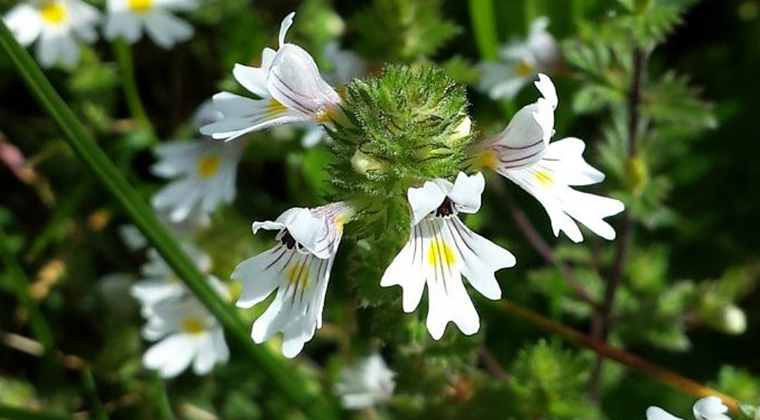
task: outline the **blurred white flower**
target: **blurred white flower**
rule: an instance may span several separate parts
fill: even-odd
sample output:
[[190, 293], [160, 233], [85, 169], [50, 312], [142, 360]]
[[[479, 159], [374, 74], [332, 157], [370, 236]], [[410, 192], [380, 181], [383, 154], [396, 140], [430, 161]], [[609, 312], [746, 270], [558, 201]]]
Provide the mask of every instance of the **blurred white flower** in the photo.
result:
[[[130, 292], [135, 299], [140, 303], [143, 316], [149, 316], [156, 305], [166, 300], [180, 298], [188, 291], [184, 284], [155, 249], [149, 249], [147, 253], [147, 260], [140, 269], [141, 279], [132, 285]], [[210, 257], [189, 243], [183, 243], [183, 249], [197, 265], [202, 272], [207, 273], [211, 268], [212, 262]], [[223, 296], [226, 288], [219, 286], [219, 281], [215, 279], [211, 282]]]
[[[697, 401], [693, 407], [693, 413], [696, 420], [732, 420], [726, 414], [728, 411], [728, 407], [724, 405], [720, 398], [713, 396], [708, 396]], [[647, 420], [683, 420], [658, 407], [648, 407], [646, 411]]]
[[392, 398], [395, 387], [395, 373], [389, 369], [382, 357], [377, 353], [363, 359], [353, 366], [344, 367], [341, 372], [341, 380], [335, 387], [335, 392], [340, 396], [342, 406], [347, 409], [361, 409], [368, 408], [387, 401]]
[[260, 229], [278, 231], [276, 237], [280, 244], [239, 264], [231, 277], [243, 282], [243, 289], [236, 306], [243, 308], [249, 308], [263, 301], [277, 289], [277, 294], [268, 308], [253, 324], [252, 337], [256, 343], [262, 343], [280, 331], [283, 335], [282, 353], [289, 358], [295, 357], [321, 326], [324, 301], [333, 262], [342, 236], [343, 226], [353, 215], [353, 211], [346, 203], [339, 202], [312, 209], [292, 208], [281, 214], [275, 221], [257, 222], [253, 224], [254, 235]]
[[587, 164], [582, 155], [586, 145], [581, 139], [567, 138], [549, 143], [554, 133], [554, 114], [558, 101], [554, 85], [547, 75], [540, 74], [536, 85], [543, 96], [536, 103], [522, 107], [503, 131], [483, 144], [478, 158], [480, 166], [490, 168], [514, 182], [537, 199], [548, 213], [555, 236], [562, 230], [574, 242], [582, 242], [583, 236], [574, 219], [605, 239], [611, 240], [615, 238], [615, 230], [602, 219], [623, 212], [625, 206], [618, 200], [577, 191], [570, 186], [582, 186], [600, 183], [604, 178], [604, 174]]
[[441, 338], [449, 321], [453, 321], [464, 334], [471, 335], [479, 331], [479, 317], [461, 278], [466, 277], [470, 285], [487, 298], [493, 300], [501, 299], [501, 290], [493, 274], [500, 269], [514, 266], [516, 261], [511, 253], [473, 232], [458, 219], [458, 212], [475, 213], [479, 210], [485, 182], [482, 173], [470, 176], [460, 173], [454, 184], [442, 179], [427, 182], [420, 188], [409, 188], [408, 199], [412, 214], [412, 223], [410, 237], [406, 245], [395, 258], [382, 277], [381, 286], [401, 285], [403, 289], [403, 310], [408, 313], [415, 310], [421, 299], [426, 283], [428, 290], [428, 312], [426, 325], [432, 337], [437, 340]]
[[168, 221], [172, 223], [183, 222], [196, 212], [202, 215], [208, 215], [221, 205], [233, 201], [236, 194], [236, 178], [238, 165], [244, 150], [244, 144], [227, 145], [208, 139], [162, 143], [155, 150], [159, 160], [151, 168], [153, 175], [174, 180], [160, 190], [152, 199], [153, 206], [160, 212], [166, 212]]
[[171, 48], [177, 43], [190, 39], [194, 33], [194, 29], [189, 23], [174, 16], [174, 12], [191, 11], [197, 7], [196, 0], [107, 0], [108, 15], [105, 30], [105, 36], [109, 41], [121, 37], [131, 44], [137, 42], [142, 36], [144, 30], [156, 44], [165, 49]]
[[157, 370], [163, 378], [173, 378], [192, 365], [193, 372], [198, 375], [204, 375], [210, 372], [216, 364], [226, 363], [229, 358], [229, 353], [222, 329], [215, 317], [192, 295], [187, 295], [183, 298], [164, 300], [154, 306], [143, 329], [143, 337], [151, 341], [161, 340], [147, 350], [143, 357], [143, 364], [150, 369]]
[[340, 107], [341, 98], [321, 77], [317, 66], [312, 57], [299, 46], [285, 42], [286, 33], [292, 24], [295, 13], [291, 13], [282, 22], [279, 37], [279, 47], [277, 51], [267, 48], [263, 52], [261, 67], [257, 68], [236, 64], [232, 74], [243, 87], [262, 99], [253, 99], [226, 92], [217, 93], [213, 98], [215, 107], [225, 116], [222, 120], [202, 127], [201, 132], [214, 138], [229, 141], [251, 132], [286, 123], [303, 122], [329, 123], [341, 112]]
[[482, 91], [488, 93], [492, 99], [513, 99], [524, 86], [534, 79], [539, 72], [550, 73], [559, 60], [559, 52], [556, 40], [547, 30], [549, 23], [548, 17], [541, 17], [532, 23], [528, 37], [523, 40], [514, 40], [502, 48], [499, 53], [499, 62], [485, 62], [480, 65], [482, 76], [478, 87]]
[[99, 11], [94, 7], [80, 0], [30, 0], [19, 4], [10, 10], [4, 17], [4, 21], [19, 42], [26, 47], [37, 41], [36, 50], [37, 59], [43, 67], [50, 68], [59, 63], [72, 68], [78, 64], [80, 57], [79, 41], [94, 43], [97, 39], [97, 33], [95, 27], [101, 17]]

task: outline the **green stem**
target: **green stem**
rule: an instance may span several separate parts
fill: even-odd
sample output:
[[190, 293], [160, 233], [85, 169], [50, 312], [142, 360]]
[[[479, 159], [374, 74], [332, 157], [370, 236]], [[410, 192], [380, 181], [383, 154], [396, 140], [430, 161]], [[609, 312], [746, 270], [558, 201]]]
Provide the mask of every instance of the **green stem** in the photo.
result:
[[158, 388], [153, 395], [152, 401], [155, 409], [158, 413], [161, 420], [176, 420], [171, 405], [164, 381], [156, 375], [154, 383], [156, 388]]
[[45, 354], [48, 354], [53, 348], [53, 336], [49, 327], [45, 319], [40, 311], [36, 301], [32, 297], [29, 288], [30, 284], [19, 261], [9, 247], [9, 240], [1, 226], [0, 229], [0, 260], [3, 264], [9, 280], [17, 298], [28, 314], [30, 325], [35, 338], [38, 340], [43, 347]]
[[273, 383], [298, 407], [313, 419], [333, 419], [335, 411], [325, 398], [321, 398], [309, 391], [308, 380], [300, 376], [298, 371], [272, 354], [267, 347], [255, 345], [249, 336], [249, 327], [242, 322], [234, 308], [214, 291], [196, 265], [187, 255], [149, 206], [129, 183], [103, 151], [90, 137], [71, 110], [61, 98], [25, 49], [20, 46], [4, 23], [0, 21], [0, 47], [6, 54], [31, 92], [60, 128], [69, 144], [85, 165], [102, 184], [155, 248], [196, 296], [223, 325], [229, 337], [238, 341], [241, 346], [271, 378]]
[[147, 130], [151, 133], [152, 140], [155, 144], [156, 139], [152, 125], [145, 111], [137, 86], [134, 69], [134, 64], [131, 47], [123, 38], [117, 38], [112, 44], [114, 54], [119, 67], [119, 71], [126, 102], [129, 111], [132, 117], [141, 128]]
[[0, 419], [15, 420], [73, 420], [68, 416], [60, 416], [62, 415], [44, 413], [16, 408], [0, 405]]
[[98, 394], [96, 382], [91, 370], [88, 366], [82, 371], [81, 376], [82, 381], [85, 392], [87, 393], [93, 406], [94, 418], [97, 420], [109, 420], [109, 418]]
[[[469, 3], [470, 16], [477, 47], [481, 58], [486, 61], [497, 61], [499, 46], [498, 33], [496, 27], [496, 13], [494, 7], [493, 0], [470, 0]], [[510, 100], [504, 100], [500, 102], [500, 106], [505, 117], [510, 118], [517, 111], [514, 102]]]

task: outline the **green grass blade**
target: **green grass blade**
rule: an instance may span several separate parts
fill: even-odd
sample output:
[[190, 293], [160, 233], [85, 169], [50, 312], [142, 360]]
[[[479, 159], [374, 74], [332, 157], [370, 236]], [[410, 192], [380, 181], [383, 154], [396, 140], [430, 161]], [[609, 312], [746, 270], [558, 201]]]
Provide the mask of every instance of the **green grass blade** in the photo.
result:
[[299, 373], [269, 351], [266, 347], [254, 345], [249, 335], [249, 327], [243, 323], [232, 306], [220, 298], [210, 286], [195, 264], [186, 254], [164, 225], [159, 221], [150, 207], [127, 181], [98, 145], [94, 142], [68, 106], [64, 102], [25, 49], [20, 46], [4, 23], [0, 21], [0, 47], [8, 57], [32, 93], [60, 128], [69, 144], [84, 164], [103, 185], [175, 272], [223, 325], [229, 337], [237, 341], [271, 378], [273, 382], [298, 407], [314, 419], [330, 419], [334, 417], [325, 398], [318, 398], [307, 390], [306, 379], [300, 377]]

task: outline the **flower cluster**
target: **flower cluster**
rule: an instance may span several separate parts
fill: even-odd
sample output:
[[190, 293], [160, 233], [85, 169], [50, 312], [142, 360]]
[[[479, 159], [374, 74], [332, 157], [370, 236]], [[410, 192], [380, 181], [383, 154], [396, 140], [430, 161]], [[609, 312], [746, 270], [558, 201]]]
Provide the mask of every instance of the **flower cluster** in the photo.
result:
[[[146, 340], [158, 342], [143, 355], [143, 364], [150, 369], [157, 370], [162, 377], [169, 378], [177, 376], [191, 365], [194, 373], [198, 375], [204, 375], [210, 372], [216, 364], [225, 364], [230, 356], [221, 326], [216, 319], [203, 305], [183, 284], [168, 265], [153, 248], [148, 253], [148, 260], [141, 269], [142, 279], [132, 286], [131, 293], [140, 303], [141, 313], [146, 319], [146, 324], [143, 329], [143, 335]], [[186, 245], [185, 249], [199, 264], [205, 272], [210, 268], [210, 259], [190, 245]], [[224, 284], [212, 276], [208, 278], [209, 284], [226, 300], [230, 299], [229, 292]]]
[[173, 47], [176, 43], [190, 39], [194, 32], [193, 27], [188, 23], [176, 17], [172, 13], [193, 10], [197, 6], [195, 0], [108, 0], [105, 21], [99, 10], [81, 0], [28, 0], [17, 5], [6, 14], [4, 20], [18, 41], [26, 47], [36, 42], [36, 57], [43, 67], [52, 67], [59, 63], [67, 67], [77, 66], [80, 56], [79, 41], [91, 44], [98, 40], [97, 26], [104, 24], [104, 37], [111, 41], [122, 37], [130, 43], [138, 42], [144, 30], [156, 44], [167, 49]]
[[[402, 307], [405, 312], [415, 311], [426, 288], [428, 297], [427, 327], [433, 339], [440, 339], [451, 321], [467, 336], [479, 331], [480, 319], [466, 289], [464, 280], [487, 299], [497, 300], [502, 296], [495, 272], [516, 265], [516, 258], [508, 251], [470, 230], [459, 217], [479, 211], [486, 180], [480, 169], [492, 169], [533, 195], [547, 209], [555, 235], [563, 232], [576, 243], [583, 239], [577, 221], [605, 239], [613, 239], [616, 233], [604, 219], [624, 210], [620, 201], [577, 191], [571, 187], [598, 183], [605, 177], [583, 160], [584, 142], [573, 137], [553, 142], [554, 113], [559, 101], [550, 78], [540, 73], [536, 86], [543, 97], [521, 109], [501, 133], [476, 145], [464, 91], [436, 69], [389, 66], [380, 78], [353, 81], [342, 96], [323, 79], [312, 56], [300, 47], [285, 40], [294, 19], [293, 12], [281, 22], [278, 50], [264, 49], [260, 68], [235, 65], [233, 76], [255, 99], [225, 92], [215, 95], [212, 102], [223, 118], [201, 127], [202, 134], [227, 142], [256, 131], [288, 123], [321, 124], [329, 134], [336, 163], [331, 169], [339, 201], [315, 208], [291, 208], [273, 221], [253, 223], [254, 234], [262, 229], [276, 231], [277, 246], [239, 264], [232, 277], [242, 281], [244, 289], [236, 305], [247, 309], [262, 302], [277, 291], [267, 310], [253, 323], [252, 338], [258, 344], [282, 332], [284, 356], [295, 357], [321, 326], [326, 290], [345, 224], [353, 222], [360, 226], [354, 233], [372, 239], [395, 229], [408, 232], [408, 240], [380, 279], [380, 286], [400, 285], [403, 290]], [[534, 30], [539, 33], [547, 26], [542, 22]]]

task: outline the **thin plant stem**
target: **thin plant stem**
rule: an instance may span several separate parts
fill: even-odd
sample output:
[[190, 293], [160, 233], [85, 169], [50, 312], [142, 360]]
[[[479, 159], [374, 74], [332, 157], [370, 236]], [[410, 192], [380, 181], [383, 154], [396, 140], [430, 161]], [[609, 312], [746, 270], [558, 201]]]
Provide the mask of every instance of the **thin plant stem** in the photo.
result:
[[[498, 33], [496, 27], [496, 13], [494, 7], [493, 0], [469, 0], [469, 6], [470, 16], [477, 47], [481, 58], [487, 61], [498, 61], [499, 44]], [[505, 117], [510, 118], [516, 111], [516, 107], [513, 100], [501, 100], [500, 106]]]
[[31, 295], [29, 287], [30, 283], [20, 263], [10, 248], [9, 239], [1, 226], [0, 229], [0, 257], [16, 297], [26, 312], [28, 317], [32, 332], [41, 345], [44, 353], [49, 353], [53, 348], [53, 336], [48, 324], [41, 312], [37, 303]]
[[599, 309], [599, 304], [595, 298], [587, 291], [577, 278], [571, 268], [557, 259], [552, 249], [549, 245], [541, 236], [522, 210], [515, 206], [507, 190], [499, 178], [488, 183], [489, 188], [496, 193], [507, 206], [512, 217], [518, 227], [531, 245], [548, 264], [557, 266], [560, 270], [564, 279], [573, 290], [579, 298], [595, 309]]
[[110, 420], [105, 410], [102, 402], [98, 394], [97, 385], [91, 369], [88, 367], [81, 371], [81, 375], [82, 383], [85, 391], [88, 395], [93, 407], [94, 417], [97, 420]]
[[529, 323], [541, 329], [558, 335], [572, 343], [595, 352], [598, 356], [619, 362], [628, 368], [647, 376], [663, 384], [687, 394], [699, 398], [712, 395], [721, 398], [731, 411], [738, 412], [739, 408], [739, 403], [737, 399], [665, 368], [645, 360], [640, 357], [621, 349], [606, 344], [580, 332], [507, 300], [503, 299], [493, 304], [503, 311], [513, 316]]
[[230, 303], [222, 299], [209, 284], [206, 278], [146, 202], [128, 182], [116, 166], [93, 140], [71, 110], [55, 90], [26, 50], [20, 46], [7, 27], [4, 22], [0, 22], [0, 47], [8, 57], [31, 92], [60, 128], [69, 144], [84, 164], [103, 185], [157, 251], [194, 294], [219, 321], [223, 325], [228, 336], [237, 341], [245, 351], [272, 380], [273, 384], [311, 419], [335, 419], [335, 407], [331, 400], [319, 397], [305, 384], [309, 381], [297, 371], [272, 354], [268, 347], [255, 345], [250, 337], [249, 328], [241, 319]]
[[134, 68], [134, 63], [131, 46], [122, 38], [117, 38], [112, 44], [114, 55], [118, 64], [122, 87], [126, 104], [132, 118], [140, 128], [150, 132], [151, 142], [155, 144], [157, 141], [152, 125], [145, 110], [137, 85]]
[[[631, 212], [626, 212], [619, 228], [619, 235], [612, 270], [607, 282], [601, 309], [593, 316], [591, 329], [593, 338], [602, 342], [606, 341], [610, 330], [616, 295], [624, 277], [634, 229], [634, 220]], [[641, 48], [636, 48], [633, 53], [633, 72], [631, 85], [628, 95], [629, 123], [628, 132], [628, 160], [633, 159], [637, 156], [641, 122], [639, 108], [641, 101], [643, 85], [648, 57], [648, 53]], [[603, 358], [597, 357], [589, 385], [589, 392], [592, 400], [598, 401], [603, 364]]]

